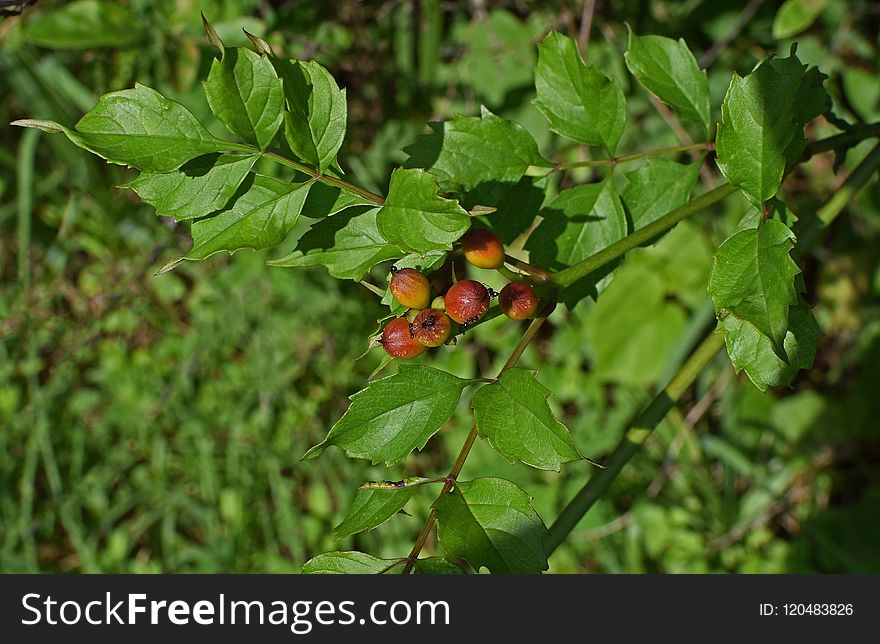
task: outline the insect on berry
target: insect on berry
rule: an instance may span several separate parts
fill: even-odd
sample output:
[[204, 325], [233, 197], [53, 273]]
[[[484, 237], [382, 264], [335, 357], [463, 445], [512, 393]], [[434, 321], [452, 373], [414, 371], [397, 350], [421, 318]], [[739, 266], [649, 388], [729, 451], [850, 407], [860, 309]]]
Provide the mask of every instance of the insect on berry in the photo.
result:
[[499, 295], [499, 305], [503, 313], [512, 319], [517, 320], [522, 320], [534, 316], [538, 306], [538, 298], [534, 290], [529, 284], [522, 282], [510, 282], [501, 291]]
[[488, 310], [490, 302], [489, 292], [485, 286], [479, 282], [472, 280], [460, 280], [451, 286], [445, 296], [446, 314], [453, 320], [461, 324], [472, 324], [480, 320]]
[[405, 359], [415, 357], [419, 355], [425, 351], [426, 347], [415, 339], [412, 335], [410, 329], [410, 324], [405, 317], [399, 317], [389, 322], [383, 329], [379, 342], [387, 353], [392, 357]]
[[417, 315], [412, 324], [413, 334], [415, 339], [422, 344], [429, 347], [436, 347], [445, 343], [448, 339], [451, 333], [451, 323], [449, 318], [443, 311], [431, 308], [423, 310]]
[[396, 301], [403, 306], [420, 310], [427, 308], [430, 301], [430, 285], [427, 278], [418, 271], [411, 268], [398, 269], [392, 266], [392, 275], [390, 283], [390, 290]]
[[505, 254], [502, 242], [494, 233], [487, 229], [481, 228], [471, 228], [461, 239], [462, 248], [465, 259], [472, 264], [480, 268], [491, 269], [499, 268], [504, 264]]

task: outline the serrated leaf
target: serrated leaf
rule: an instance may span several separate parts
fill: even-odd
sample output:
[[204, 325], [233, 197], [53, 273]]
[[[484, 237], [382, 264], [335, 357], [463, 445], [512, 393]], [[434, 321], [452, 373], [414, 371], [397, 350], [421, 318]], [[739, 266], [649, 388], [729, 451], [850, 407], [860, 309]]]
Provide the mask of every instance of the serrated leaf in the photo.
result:
[[345, 137], [347, 120], [347, 105], [345, 89], [340, 90], [334, 78], [325, 68], [315, 61], [279, 60], [273, 58], [273, 63], [283, 82], [288, 109], [285, 119], [285, 137], [292, 151], [298, 158], [322, 172], [332, 165]]
[[491, 205], [496, 211], [486, 219], [487, 226], [498, 235], [505, 244], [509, 244], [532, 225], [545, 199], [544, 185], [545, 181], [525, 175], [515, 184], [493, 181], [480, 184], [461, 197], [463, 207], [469, 208], [476, 204]]
[[744, 78], [734, 73], [722, 106], [722, 119], [716, 137], [717, 162], [720, 169], [732, 184], [736, 185], [755, 203], [759, 204], [771, 198], [778, 192], [786, 167], [795, 164], [806, 145], [803, 130], [806, 119], [822, 112], [827, 104], [827, 95], [821, 85], [823, 76], [817, 72], [806, 72], [807, 68], [794, 55], [784, 59], [767, 59]]
[[373, 207], [374, 203], [354, 193], [342, 188], [318, 181], [312, 186], [302, 212], [303, 216], [313, 219], [318, 219], [339, 213], [349, 208], [362, 206]]
[[701, 70], [696, 60], [683, 39], [677, 41], [667, 37], [652, 35], [639, 37], [630, 30], [628, 48], [625, 54], [626, 64], [630, 71], [647, 90], [675, 109], [681, 118], [697, 122], [702, 125], [707, 136], [710, 130], [710, 104], [708, 82], [705, 71]]
[[330, 552], [321, 554], [313, 558], [304, 564], [302, 568], [302, 574], [379, 574], [389, 566], [399, 560], [380, 559], [367, 554], [355, 551], [347, 551], [345, 552]]
[[586, 144], [602, 146], [609, 154], [613, 154], [624, 128], [626, 116], [626, 102], [625, 97], [617, 81], [606, 77], [592, 65], [585, 65], [573, 39], [552, 30], [539, 45], [539, 59], [535, 71], [535, 84], [537, 95], [533, 102], [546, 117], [554, 131], [573, 140]]
[[467, 212], [455, 201], [440, 197], [437, 193], [439, 189], [435, 178], [425, 170], [397, 168], [392, 174], [387, 198], [377, 217], [378, 230], [385, 239], [407, 252], [422, 254], [436, 250], [451, 250], [453, 242], [457, 241], [470, 227], [470, 218]]
[[232, 144], [213, 137], [184, 106], [163, 96], [147, 86], [136, 84], [135, 88], [106, 94], [100, 98], [97, 105], [82, 117], [75, 130], [63, 129], [72, 142], [116, 164], [131, 166], [147, 172], [170, 172], [198, 156], [232, 149]]
[[238, 156], [213, 154], [200, 157], [186, 163], [177, 171], [166, 173], [142, 173], [126, 186], [134, 190], [143, 201], [153, 206], [158, 216], [170, 216], [180, 221], [202, 217], [225, 207], [242, 183], [256, 161], [256, 156]]
[[772, 29], [773, 39], [786, 39], [798, 34], [807, 29], [822, 12], [827, 4], [827, 0], [786, 0], [779, 9], [774, 18]]
[[641, 228], [687, 202], [699, 176], [700, 163], [680, 164], [669, 160], [657, 158], [649, 158], [646, 163], [636, 170], [626, 174], [627, 184], [621, 195], [631, 218], [634, 230]]
[[788, 386], [799, 369], [810, 369], [815, 357], [817, 340], [822, 334], [807, 303], [800, 298], [797, 305], [791, 308], [789, 315], [789, 327], [785, 335], [784, 348], [788, 361], [782, 360], [774, 351], [768, 338], [762, 334], [751, 324], [733, 315], [728, 315], [719, 321], [718, 327], [724, 334], [728, 354], [737, 373], [743, 369], [757, 388], [764, 392], [768, 386]]
[[345, 518], [340, 524], [333, 529], [333, 536], [338, 539], [377, 527], [388, 520], [400, 511], [416, 492], [416, 486], [393, 489], [362, 488], [358, 490]]
[[783, 342], [788, 328], [789, 308], [798, 301], [793, 280], [800, 270], [789, 254], [794, 244], [794, 237], [788, 227], [774, 219], [761, 222], [757, 228], [740, 231], [729, 238], [723, 243], [716, 254], [709, 284], [709, 292], [718, 315], [725, 311], [753, 325], [757, 331], [770, 339], [779, 356], [784, 357]]
[[281, 243], [295, 224], [313, 182], [292, 183], [262, 175], [251, 174], [238, 190], [237, 195], [225, 209], [211, 217], [195, 221], [192, 226], [193, 248], [183, 259], [200, 260], [223, 250], [231, 253], [242, 248], [261, 249]]
[[531, 506], [529, 496], [512, 482], [497, 478], [482, 478], [467, 482], [459, 482], [452, 491], [440, 497], [435, 503], [438, 519], [438, 537], [445, 551], [453, 557], [465, 559], [476, 569], [485, 566], [491, 573], [539, 573], [548, 567], [543, 541], [548, 532], [540, 518]]
[[248, 143], [255, 144], [262, 150], [268, 147], [281, 125], [284, 109], [284, 94], [282, 83], [269, 59], [245, 48], [226, 48], [222, 60], [214, 59], [204, 85], [205, 93], [211, 110], [229, 131]]
[[142, 23], [126, 5], [115, 2], [95, 0], [78, 0], [44, 11], [32, 13], [23, 24], [25, 41], [44, 47], [56, 49], [86, 49], [108, 47], [122, 47], [142, 41], [145, 34]]
[[470, 189], [481, 183], [490, 181], [517, 182], [531, 165], [548, 167], [552, 165], [540, 156], [535, 141], [520, 124], [498, 117], [483, 106], [480, 117], [457, 115], [450, 121], [442, 123], [431, 123], [432, 133], [418, 137], [415, 143], [403, 149], [411, 156], [404, 167], [426, 169], [438, 177], [439, 183], [446, 189]]
[[457, 405], [463, 389], [470, 382], [428, 366], [399, 364], [398, 373], [372, 382], [367, 388], [351, 396], [352, 404], [343, 416], [331, 429], [325, 440], [308, 451], [302, 459], [318, 457], [330, 444], [340, 447], [351, 457], [369, 459], [374, 463], [384, 462], [390, 466], [405, 459], [415, 449], [421, 449], [451, 416]]
[[481, 387], [474, 395], [472, 401], [476, 426], [480, 435], [486, 438], [498, 454], [512, 463], [521, 462], [540, 469], [559, 471], [561, 463], [582, 458], [567, 428], [554, 418], [547, 402], [550, 392], [536, 379], [534, 371], [514, 367], [504, 372], [496, 382]]
[[[600, 183], [583, 185], [563, 191], [545, 205], [541, 211], [542, 220], [526, 241], [525, 248], [530, 251], [530, 263], [552, 270], [559, 270], [583, 260], [624, 237], [627, 232], [626, 217], [620, 200], [611, 182], [607, 181]], [[567, 288], [563, 293], [563, 299], [570, 307], [580, 299], [594, 292], [596, 283], [603, 276], [590, 276]]]
[[452, 574], [466, 574], [466, 571], [459, 566], [444, 557], [434, 556], [436, 557], [430, 557], [418, 559], [414, 562], [414, 569], [416, 574], [429, 574], [433, 575]]
[[387, 242], [379, 233], [376, 224], [377, 207], [364, 212], [355, 209], [322, 219], [313, 225], [300, 239], [295, 250], [285, 257], [268, 262], [272, 266], [291, 267], [324, 266], [332, 276], [341, 279], [360, 280], [372, 266], [384, 261], [401, 257], [401, 251]]

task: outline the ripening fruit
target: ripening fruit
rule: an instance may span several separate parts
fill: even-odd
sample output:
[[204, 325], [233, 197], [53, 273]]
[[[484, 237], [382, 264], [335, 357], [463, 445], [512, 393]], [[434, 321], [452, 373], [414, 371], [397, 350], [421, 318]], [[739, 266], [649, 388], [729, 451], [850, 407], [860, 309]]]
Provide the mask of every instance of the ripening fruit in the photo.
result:
[[471, 228], [461, 239], [462, 249], [466, 260], [479, 268], [492, 269], [500, 268], [504, 264], [505, 254], [501, 240], [490, 230], [482, 228]]
[[512, 319], [517, 320], [522, 320], [532, 317], [536, 312], [538, 305], [538, 299], [534, 290], [529, 284], [522, 282], [511, 282], [504, 286], [499, 295], [499, 305], [503, 313]]
[[445, 343], [449, 338], [451, 331], [451, 323], [449, 318], [443, 311], [431, 308], [421, 311], [416, 317], [412, 323], [412, 329], [415, 340], [428, 347], [437, 347]]
[[418, 356], [425, 351], [426, 347], [422, 344], [413, 338], [410, 329], [410, 324], [405, 317], [400, 317], [390, 321], [383, 329], [381, 338], [379, 342], [387, 353], [391, 356], [397, 358], [410, 358]]
[[490, 302], [490, 294], [484, 285], [474, 280], [460, 280], [451, 286], [445, 296], [446, 314], [453, 320], [461, 324], [473, 324], [482, 318], [488, 310]]
[[430, 301], [430, 285], [426, 277], [416, 270], [411, 268], [398, 269], [392, 266], [392, 275], [390, 283], [390, 290], [396, 301], [403, 306], [416, 309], [426, 309]]

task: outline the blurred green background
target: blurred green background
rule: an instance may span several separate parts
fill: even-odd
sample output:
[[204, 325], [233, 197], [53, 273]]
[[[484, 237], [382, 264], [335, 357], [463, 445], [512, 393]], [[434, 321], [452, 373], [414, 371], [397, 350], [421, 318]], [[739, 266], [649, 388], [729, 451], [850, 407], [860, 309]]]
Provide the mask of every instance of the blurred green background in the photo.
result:
[[[63, 138], [0, 125], [0, 571], [10, 572], [293, 572], [318, 551], [353, 548], [388, 557], [406, 554], [433, 498], [430, 490], [380, 529], [335, 543], [330, 535], [363, 480], [444, 473], [470, 425], [466, 398], [452, 422], [422, 451], [391, 472], [330, 450], [317, 461], [298, 462], [305, 449], [320, 440], [380, 361], [376, 351], [358, 360], [383, 311], [373, 294], [355, 283], [332, 280], [324, 271], [269, 268], [263, 262], [290, 250], [299, 229], [281, 249], [211, 259], [156, 277], [158, 267], [189, 249], [189, 236], [120, 187], [135, 175], [77, 149]], [[207, 123], [212, 121], [200, 85], [214, 54], [204, 39], [198, 11], [203, 11], [228, 45], [246, 45], [242, 26], [290, 57], [317, 58], [349, 93], [349, 136], [340, 158], [351, 179], [378, 193], [428, 120], [478, 112], [480, 104], [529, 128], [547, 158], [571, 158], [584, 152], [553, 135], [530, 102], [537, 42], [551, 27], [578, 38], [586, 58], [621, 80], [631, 108], [621, 152], [680, 144], [677, 135], [623, 66], [626, 29], [684, 38], [708, 70], [715, 117], [733, 70], [745, 73], [761, 58], [799, 43], [798, 56], [825, 71], [836, 114], [852, 122], [880, 120], [880, 13], [872, 2], [797, 2], [780, 17], [778, 1], [573, 2], [404, 0], [381, 2], [273, 2], [253, 0], [132, 0], [121, 2], [42, 0], [18, 17], [0, 18], [0, 124], [29, 116], [72, 124], [104, 93], [143, 82], [182, 102]], [[790, 389], [762, 393], [733, 372], [723, 354], [712, 363], [685, 404], [671, 416], [550, 561], [553, 572], [880, 572], [880, 190], [875, 180], [854, 200], [803, 265], [811, 304], [824, 332], [813, 370], [801, 374]], [[620, 438], [626, 418], [643, 402], [683, 335], [704, 323], [708, 275], [714, 249], [735, 227], [748, 205], [733, 197], [718, 211], [682, 224], [654, 246], [632, 252], [598, 303], [584, 302], [571, 312], [558, 309], [521, 360], [554, 394], [550, 406], [572, 430], [582, 451], [600, 462]], [[547, 524], [592, 472], [586, 461], [565, 466], [561, 475], [506, 465], [480, 440], [462, 476], [502, 475], [524, 486]], [[478, 327], [467, 342], [423, 359], [458, 374], [486, 375], [504, 359], [520, 335], [518, 326], [498, 320]], [[785, 186], [785, 199], [798, 214], [814, 212], [870, 148], [870, 142], [849, 150], [837, 175], [827, 154], [796, 170]], [[816, 139], [836, 131], [821, 118], [807, 133]], [[593, 179], [592, 170], [582, 168], [558, 188]]]

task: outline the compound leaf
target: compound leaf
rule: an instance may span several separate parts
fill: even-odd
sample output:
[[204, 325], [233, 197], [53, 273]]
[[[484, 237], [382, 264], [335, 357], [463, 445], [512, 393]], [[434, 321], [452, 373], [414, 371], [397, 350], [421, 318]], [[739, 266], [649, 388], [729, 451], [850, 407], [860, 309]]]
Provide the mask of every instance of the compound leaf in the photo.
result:
[[498, 454], [512, 463], [519, 462], [541, 469], [559, 471], [561, 463], [582, 458], [567, 428], [554, 418], [547, 402], [550, 392], [536, 379], [534, 371], [514, 367], [504, 372], [498, 380], [479, 389], [474, 396], [472, 402], [477, 430], [481, 436], [485, 437]]

